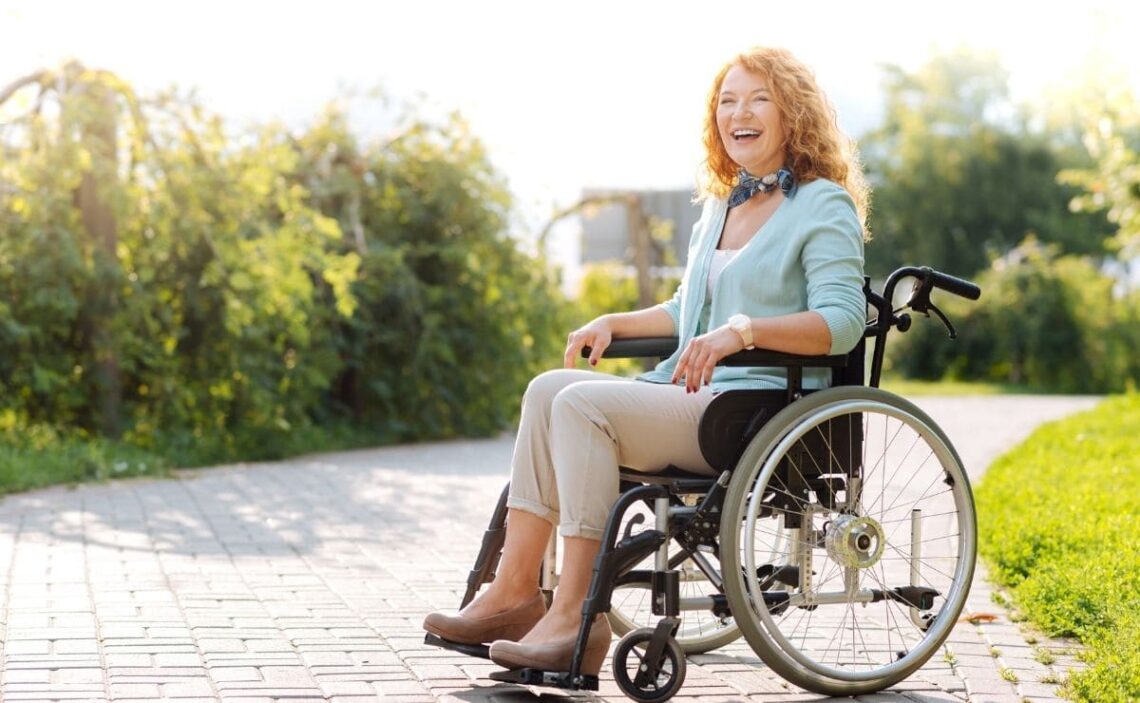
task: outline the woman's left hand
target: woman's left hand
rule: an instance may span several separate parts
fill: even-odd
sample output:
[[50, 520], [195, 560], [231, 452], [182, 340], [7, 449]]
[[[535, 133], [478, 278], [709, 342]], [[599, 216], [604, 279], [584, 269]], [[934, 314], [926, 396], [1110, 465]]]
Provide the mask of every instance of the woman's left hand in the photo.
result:
[[679, 358], [671, 382], [675, 384], [684, 377], [686, 390], [690, 393], [699, 391], [701, 386], [710, 384], [717, 363], [725, 357], [742, 350], [744, 346], [741, 336], [726, 324], [718, 328], [691, 340]]

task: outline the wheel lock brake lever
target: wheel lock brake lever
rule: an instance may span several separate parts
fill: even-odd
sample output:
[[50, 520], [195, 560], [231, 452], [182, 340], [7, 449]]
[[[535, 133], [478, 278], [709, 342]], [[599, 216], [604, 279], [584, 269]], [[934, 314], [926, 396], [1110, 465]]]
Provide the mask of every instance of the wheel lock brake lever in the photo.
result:
[[957, 335], [956, 330], [944, 313], [931, 302], [928, 306], [928, 311], [927, 315], [929, 318], [929, 313], [933, 313], [944, 325], [948, 332], [950, 339], [956, 339]]
[[931, 301], [930, 297], [934, 287], [933, 282], [929, 279], [919, 279], [915, 284], [912, 290], [911, 297], [906, 306], [912, 310], [930, 317], [931, 312], [939, 319], [946, 328], [951, 339], [957, 339], [957, 331], [944, 313]]

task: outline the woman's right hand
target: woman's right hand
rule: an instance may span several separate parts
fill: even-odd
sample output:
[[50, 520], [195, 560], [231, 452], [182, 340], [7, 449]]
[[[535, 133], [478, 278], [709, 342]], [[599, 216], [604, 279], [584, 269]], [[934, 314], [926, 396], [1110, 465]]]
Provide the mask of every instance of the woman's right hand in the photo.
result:
[[586, 325], [570, 333], [568, 337], [564, 358], [564, 368], [574, 368], [576, 360], [584, 347], [590, 347], [589, 364], [595, 366], [605, 350], [611, 343], [613, 336], [613, 331], [610, 321], [604, 315], [595, 319]]

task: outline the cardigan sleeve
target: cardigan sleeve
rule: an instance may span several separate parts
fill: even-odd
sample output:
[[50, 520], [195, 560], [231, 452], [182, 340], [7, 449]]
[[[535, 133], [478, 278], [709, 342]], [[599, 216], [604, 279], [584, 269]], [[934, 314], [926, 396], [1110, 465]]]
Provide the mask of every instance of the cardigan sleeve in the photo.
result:
[[662, 309], [670, 316], [673, 321], [675, 334], [680, 328], [680, 307], [682, 296], [683, 283], [679, 284], [673, 296], [668, 300], [658, 304], [656, 307]]
[[806, 275], [808, 308], [822, 315], [831, 333], [830, 354], [845, 354], [855, 346], [863, 334], [866, 322], [866, 300], [863, 292], [864, 260], [862, 231], [854, 203], [843, 188], [836, 186], [822, 193], [814, 209], [813, 221], [801, 251], [801, 261]]

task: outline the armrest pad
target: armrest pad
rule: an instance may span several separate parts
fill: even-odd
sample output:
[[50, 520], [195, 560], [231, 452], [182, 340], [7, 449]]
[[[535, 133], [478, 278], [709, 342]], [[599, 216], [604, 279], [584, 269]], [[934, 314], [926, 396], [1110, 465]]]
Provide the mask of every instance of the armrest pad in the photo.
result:
[[733, 366], [764, 367], [843, 367], [847, 365], [847, 355], [802, 355], [757, 348], [752, 350], [745, 350], [729, 356], [721, 360], [718, 365]]
[[[678, 337], [647, 337], [645, 338], [632, 338], [614, 339], [602, 354], [603, 358], [667, 357], [675, 351], [679, 342]], [[588, 347], [584, 347], [581, 353], [583, 358], [587, 358], [592, 350]]]
[[[844, 367], [847, 363], [847, 355], [811, 356], [799, 355], [763, 349], [743, 350], [726, 358], [719, 363], [726, 366], [773, 367]], [[603, 353], [604, 358], [668, 357], [676, 350], [679, 341], [677, 337], [651, 337], [614, 339]], [[587, 358], [591, 351], [589, 347], [584, 347], [581, 353], [583, 358]]]

